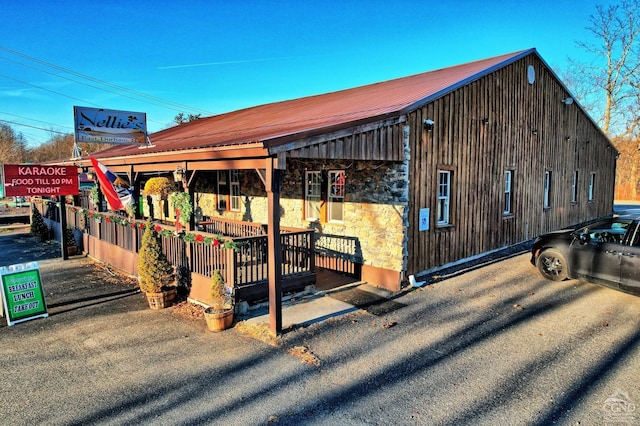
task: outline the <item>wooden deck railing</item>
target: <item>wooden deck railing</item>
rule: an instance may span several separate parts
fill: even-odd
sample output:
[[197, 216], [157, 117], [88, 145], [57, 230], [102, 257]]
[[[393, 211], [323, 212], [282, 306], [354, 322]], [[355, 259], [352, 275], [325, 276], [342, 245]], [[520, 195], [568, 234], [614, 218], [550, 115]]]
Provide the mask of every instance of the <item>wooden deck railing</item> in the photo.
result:
[[265, 225], [253, 222], [246, 222], [227, 219], [215, 218], [205, 221], [201, 221], [196, 225], [205, 232], [212, 234], [218, 234], [231, 237], [240, 237], [260, 235], [266, 235], [267, 233]]
[[[222, 271], [227, 283], [233, 283], [233, 287], [239, 287], [265, 283], [268, 279], [268, 245], [265, 225], [217, 218], [200, 225], [207, 231], [190, 231], [193, 237], [200, 235], [203, 240], [214, 238], [223, 240], [222, 244], [207, 244], [196, 241], [188, 241], [173, 234], [173, 228], [167, 225], [157, 224], [163, 229], [172, 232], [161, 232], [161, 243], [164, 254], [177, 267], [187, 267], [191, 272], [210, 277], [216, 269]], [[84, 208], [72, 207], [66, 209], [67, 226], [89, 235], [103, 242], [109, 243], [136, 254], [139, 252], [144, 230], [144, 220], [133, 220], [110, 213], [101, 213]], [[314, 230], [288, 228], [283, 227], [281, 231], [282, 265], [282, 279], [302, 274], [315, 273], [314, 248]], [[45, 200], [35, 200], [34, 205], [50, 220], [59, 222], [54, 211], [58, 209]], [[224, 241], [231, 242], [238, 249], [224, 249]]]

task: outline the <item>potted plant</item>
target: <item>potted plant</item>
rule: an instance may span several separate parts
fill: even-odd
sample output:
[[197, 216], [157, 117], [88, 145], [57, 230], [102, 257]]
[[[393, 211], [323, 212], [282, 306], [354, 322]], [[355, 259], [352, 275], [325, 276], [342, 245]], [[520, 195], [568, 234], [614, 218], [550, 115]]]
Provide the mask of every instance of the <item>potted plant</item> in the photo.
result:
[[175, 274], [173, 266], [166, 257], [162, 251], [159, 237], [151, 220], [147, 220], [138, 259], [138, 272], [139, 286], [142, 292], [146, 295], [150, 308], [155, 309], [160, 309], [171, 306], [176, 295]]
[[234, 307], [230, 297], [225, 286], [225, 281], [220, 270], [215, 270], [212, 276], [209, 299], [211, 306], [205, 309], [204, 313], [208, 328], [211, 331], [217, 332], [222, 331], [230, 327], [233, 322]]
[[72, 256], [77, 254], [78, 252], [78, 248], [77, 241], [76, 241], [73, 229], [69, 227], [67, 227], [65, 231], [65, 233], [64, 237], [66, 242], [67, 254], [68, 256]]
[[34, 206], [32, 209], [32, 214], [30, 228], [30, 234], [39, 237], [42, 242], [47, 241], [49, 234], [49, 229], [44, 220], [39, 210]]
[[152, 177], [145, 183], [144, 190], [145, 195], [150, 196], [158, 196], [158, 206], [162, 219], [163, 215], [162, 201], [166, 199], [169, 193], [175, 189], [175, 183], [171, 181], [166, 177]]

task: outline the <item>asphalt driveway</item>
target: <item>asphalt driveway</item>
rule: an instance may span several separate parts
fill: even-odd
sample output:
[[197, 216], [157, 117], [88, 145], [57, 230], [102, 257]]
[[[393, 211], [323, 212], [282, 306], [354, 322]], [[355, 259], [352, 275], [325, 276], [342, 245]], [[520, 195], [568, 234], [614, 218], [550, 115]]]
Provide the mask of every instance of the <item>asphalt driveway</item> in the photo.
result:
[[[133, 284], [85, 258], [42, 260], [41, 272], [51, 316], [10, 326], [0, 325], [0, 417], [5, 425], [123, 424], [356, 425], [420, 424], [527, 425], [545, 424], [592, 425], [620, 422], [640, 425], [640, 387], [640, 298], [577, 281], [549, 282], [540, 277], [525, 253], [443, 277], [423, 288], [402, 293], [393, 300], [395, 309], [361, 310], [288, 332], [275, 347], [241, 333], [236, 328], [220, 333], [209, 333], [205, 324], [176, 314], [173, 310], [151, 311]], [[0, 234], [0, 253], [4, 237]]]

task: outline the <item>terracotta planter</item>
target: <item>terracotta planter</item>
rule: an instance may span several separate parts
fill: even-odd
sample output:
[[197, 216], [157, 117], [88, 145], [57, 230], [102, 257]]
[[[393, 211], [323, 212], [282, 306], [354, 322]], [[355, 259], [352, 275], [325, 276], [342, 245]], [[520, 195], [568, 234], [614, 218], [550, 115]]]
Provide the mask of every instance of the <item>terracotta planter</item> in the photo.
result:
[[162, 309], [168, 307], [172, 305], [175, 298], [176, 293], [176, 289], [174, 288], [158, 293], [146, 293], [146, 297], [148, 302], [151, 309]]
[[218, 311], [214, 312], [213, 308], [207, 308], [204, 312], [205, 319], [209, 330], [215, 332], [222, 331], [230, 327], [233, 323], [233, 318], [234, 312], [233, 307], [219, 312]]

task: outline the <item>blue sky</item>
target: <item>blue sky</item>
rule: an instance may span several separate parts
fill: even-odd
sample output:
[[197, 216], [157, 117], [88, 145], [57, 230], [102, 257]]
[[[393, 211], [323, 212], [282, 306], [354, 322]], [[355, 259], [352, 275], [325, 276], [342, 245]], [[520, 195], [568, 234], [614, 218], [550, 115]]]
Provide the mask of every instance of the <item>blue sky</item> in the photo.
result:
[[590, 41], [591, 34], [586, 28], [597, 4], [608, 4], [589, 0], [517, 1], [513, 0], [407, 1], [240, 1], [83, 1], [2, 0], [2, 16], [0, 20], [0, 118], [24, 135], [30, 147], [47, 141], [52, 133], [34, 128], [73, 133], [73, 105], [146, 113], [150, 133], [168, 127], [179, 112], [210, 115], [266, 103], [329, 92], [423, 72], [534, 47], [556, 72], [566, 68], [568, 57], [586, 61], [575, 41]]

